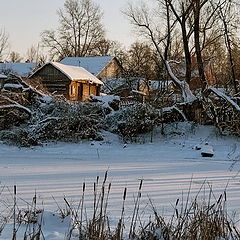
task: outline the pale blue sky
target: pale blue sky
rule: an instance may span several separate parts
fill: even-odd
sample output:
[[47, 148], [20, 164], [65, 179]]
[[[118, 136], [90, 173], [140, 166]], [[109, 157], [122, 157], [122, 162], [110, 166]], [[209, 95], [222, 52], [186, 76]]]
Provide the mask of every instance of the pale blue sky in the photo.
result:
[[[9, 33], [11, 48], [12, 51], [16, 51], [24, 55], [28, 49], [34, 44], [37, 44], [40, 39], [40, 34], [43, 30], [56, 28], [58, 24], [58, 18], [56, 11], [63, 6], [65, 0], [10, 0], [1, 1], [0, 28], [4, 28]], [[131, 30], [132, 29], [127, 19], [122, 14], [120, 11], [125, 8], [127, 4], [127, 0], [93, 0], [100, 5], [104, 12], [104, 23], [107, 33], [107, 37], [112, 40], [117, 40], [127, 46], [129, 46], [134, 40], [134, 35]]]

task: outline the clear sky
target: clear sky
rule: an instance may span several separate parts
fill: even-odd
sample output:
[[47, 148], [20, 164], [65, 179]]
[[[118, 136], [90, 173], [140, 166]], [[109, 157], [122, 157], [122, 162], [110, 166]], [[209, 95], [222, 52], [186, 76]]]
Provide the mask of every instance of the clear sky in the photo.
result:
[[[50, 29], [55, 29], [58, 25], [58, 17], [56, 13], [58, 9], [63, 7], [65, 0], [6, 0], [1, 2], [0, 28], [4, 28], [8, 32], [11, 46], [11, 51], [17, 51], [22, 55], [26, 54], [27, 50], [34, 44], [37, 44], [40, 40], [40, 34], [43, 30]], [[120, 11], [125, 8], [127, 4], [127, 0], [94, 0], [95, 3], [99, 4], [104, 12], [104, 20], [103, 22], [105, 26], [108, 38], [112, 40], [117, 40], [127, 46], [129, 46], [134, 40], [134, 35], [131, 30], [132, 28], [124, 15]]]

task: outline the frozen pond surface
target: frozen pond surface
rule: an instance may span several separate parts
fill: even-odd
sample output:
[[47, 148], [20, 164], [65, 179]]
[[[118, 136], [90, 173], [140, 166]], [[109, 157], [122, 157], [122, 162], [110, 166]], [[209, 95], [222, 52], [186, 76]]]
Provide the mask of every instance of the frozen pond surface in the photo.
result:
[[[235, 210], [239, 208], [240, 191], [240, 177], [239, 173], [240, 167], [238, 162], [240, 154], [240, 146], [237, 138], [224, 137], [216, 137], [215, 130], [209, 127], [198, 127], [190, 134], [177, 134], [165, 137], [154, 135], [152, 142], [125, 145], [114, 135], [106, 134], [104, 142], [91, 142], [72, 144], [67, 143], [49, 144], [43, 147], [21, 148], [0, 145], [0, 179], [3, 189], [2, 196], [11, 199], [13, 184], [17, 185], [18, 199], [18, 205], [24, 205], [26, 201], [30, 202], [36, 190], [38, 202], [43, 202], [45, 209], [56, 209], [56, 201], [61, 205], [65, 196], [72, 201], [78, 202], [82, 193], [82, 184], [86, 181], [86, 201], [92, 202], [93, 183], [99, 174], [101, 182], [105, 171], [109, 170], [108, 181], [112, 183], [110, 203], [111, 214], [119, 212], [122, 200], [122, 192], [127, 186], [127, 196], [129, 202], [133, 201], [133, 195], [138, 191], [139, 179], [143, 179], [143, 199], [147, 199], [148, 195], [154, 200], [155, 204], [163, 209], [171, 209], [170, 203], [174, 204], [175, 200], [187, 194], [192, 177], [192, 195], [196, 194], [204, 181], [211, 185], [216, 195], [222, 193], [227, 185], [228, 204], [230, 209]], [[215, 154], [212, 158], [201, 157], [201, 151], [195, 150], [195, 146], [207, 142], [214, 148]]]

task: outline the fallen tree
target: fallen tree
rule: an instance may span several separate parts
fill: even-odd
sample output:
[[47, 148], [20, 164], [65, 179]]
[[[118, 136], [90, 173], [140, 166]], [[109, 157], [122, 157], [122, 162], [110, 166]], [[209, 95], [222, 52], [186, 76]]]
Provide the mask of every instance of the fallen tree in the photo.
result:
[[28, 121], [32, 118], [33, 113], [32, 108], [33, 108], [33, 104], [39, 101], [45, 101], [46, 99], [51, 97], [44, 93], [43, 93], [35, 88], [29, 83], [20, 77], [15, 75], [10, 75], [12, 76], [5, 80], [0, 91], [0, 130], [6, 129], [12, 126], [19, 125]]
[[[12, 109], [16, 108], [21, 110], [28, 114], [29, 116], [29, 118], [32, 114], [31, 110], [28, 108], [22, 105], [6, 96], [1, 94], [0, 96], [0, 100], [2, 104], [1, 103], [0, 110], [0, 111], [6, 109]], [[4, 104], [2, 100], [4, 100], [5, 103]]]

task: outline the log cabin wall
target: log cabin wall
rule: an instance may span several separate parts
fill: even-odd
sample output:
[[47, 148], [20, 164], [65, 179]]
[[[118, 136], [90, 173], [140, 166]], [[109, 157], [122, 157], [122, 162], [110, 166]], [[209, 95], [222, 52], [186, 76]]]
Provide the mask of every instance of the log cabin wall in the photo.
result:
[[94, 85], [90, 85], [90, 95], [94, 95], [97, 96], [98, 95], [97, 88], [96, 84], [92, 84]]
[[50, 64], [45, 66], [42, 69], [34, 74], [33, 78], [40, 78], [42, 83], [43, 83], [43, 86], [47, 88], [49, 92], [55, 92], [58, 94], [63, 94], [68, 100], [69, 96], [69, 93], [68, 95], [69, 89], [69, 85], [71, 81], [71, 80], [60, 71], [51, 65]]
[[90, 89], [91, 87], [89, 83], [85, 83], [84, 85], [83, 83], [83, 90], [82, 101], [85, 101], [89, 99], [90, 93]]

